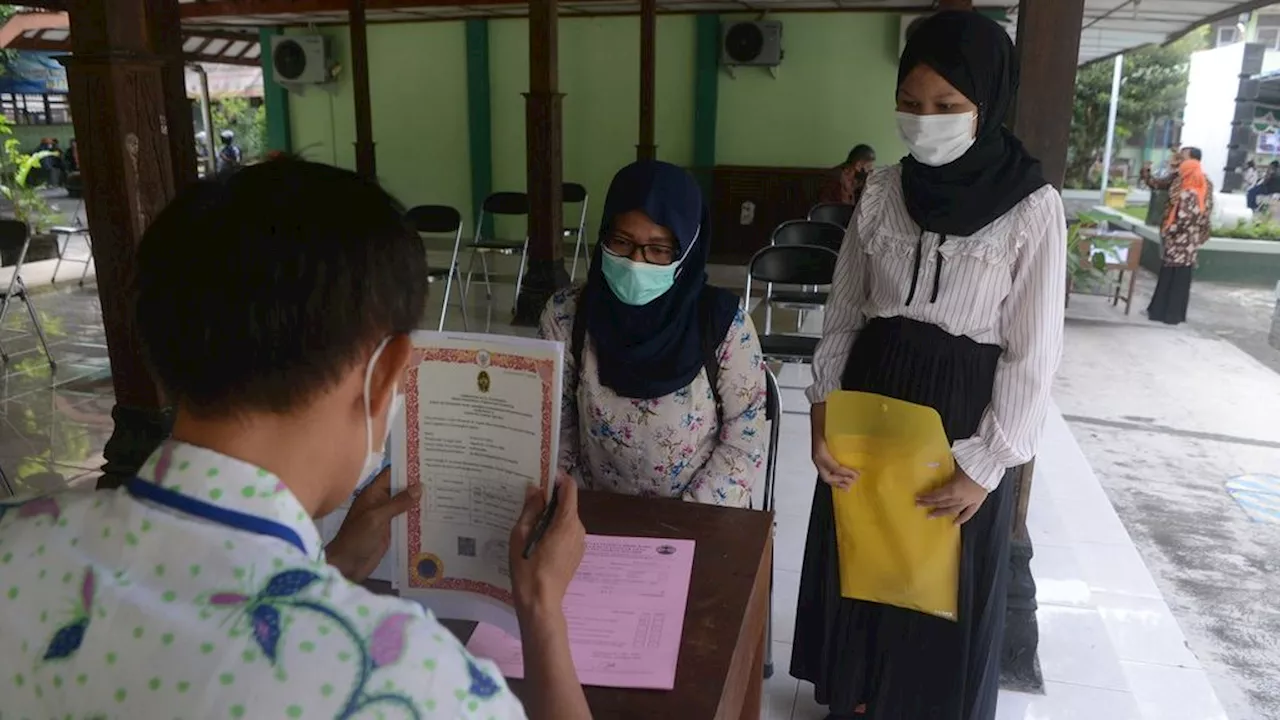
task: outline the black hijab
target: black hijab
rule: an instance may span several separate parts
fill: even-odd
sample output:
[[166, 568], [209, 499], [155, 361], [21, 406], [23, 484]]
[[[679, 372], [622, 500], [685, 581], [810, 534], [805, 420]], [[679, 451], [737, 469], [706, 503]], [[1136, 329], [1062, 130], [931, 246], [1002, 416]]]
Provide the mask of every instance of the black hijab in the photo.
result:
[[[688, 386], [704, 366], [702, 340], [704, 332], [722, 340], [738, 310], [737, 298], [729, 292], [707, 285], [706, 267], [710, 245], [708, 217], [699, 186], [689, 174], [677, 166], [659, 161], [642, 161], [626, 166], [615, 175], [605, 201], [599, 240], [580, 301], [586, 304], [587, 331], [594, 344], [600, 382], [622, 396], [637, 399], [658, 398]], [[677, 257], [684, 256], [672, 287], [662, 295], [641, 307], [619, 301], [600, 270], [604, 241], [617, 217], [633, 210], [640, 210], [655, 223], [670, 230], [677, 244]], [[700, 312], [700, 296], [710, 292], [706, 316]], [[705, 318], [713, 326], [709, 329], [700, 327]]]
[[920, 63], [932, 68], [978, 107], [978, 125], [975, 144], [959, 159], [939, 167], [930, 167], [908, 156], [902, 160], [902, 186], [908, 213], [922, 229], [946, 235], [968, 236], [991, 223], [1046, 183], [1039, 163], [1004, 124], [1015, 99], [1018, 83], [1018, 68], [1013, 45], [1002, 26], [975, 11], [943, 11], [924, 20], [910, 36], [899, 63], [898, 84]]

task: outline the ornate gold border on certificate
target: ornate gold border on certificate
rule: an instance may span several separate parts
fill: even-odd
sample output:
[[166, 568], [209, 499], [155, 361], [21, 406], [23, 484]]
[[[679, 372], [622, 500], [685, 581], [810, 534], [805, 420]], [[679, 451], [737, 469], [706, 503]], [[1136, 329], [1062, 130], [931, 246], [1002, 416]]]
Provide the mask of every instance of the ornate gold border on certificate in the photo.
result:
[[[542, 436], [540, 478], [544, 488], [552, 482], [551, 438], [557, 428], [552, 428], [553, 388], [555, 361], [481, 350], [447, 349], [432, 348], [415, 352], [413, 361], [406, 373], [407, 486], [421, 485], [419, 422], [419, 370], [423, 362], [441, 362], [476, 365], [480, 354], [488, 355], [488, 367], [534, 372], [541, 379], [542, 394], [541, 424]], [[482, 594], [509, 604], [513, 601], [510, 591], [484, 582], [448, 577], [439, 558], [421, 547], [421, 507], [416, 504], [409, 510], [408, 527], [409, 560], [408, 576], [410, 587], [459, 590]], [[426, 579], [417, 572], [418, 561], [434, 558], [439, 575], [433, 579]]]

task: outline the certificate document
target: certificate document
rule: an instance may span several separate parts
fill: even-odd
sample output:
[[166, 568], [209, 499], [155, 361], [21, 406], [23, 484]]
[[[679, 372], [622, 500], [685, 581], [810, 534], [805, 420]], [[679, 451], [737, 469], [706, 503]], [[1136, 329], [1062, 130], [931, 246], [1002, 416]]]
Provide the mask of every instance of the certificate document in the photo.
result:
[[556, 476], [563, 359], [562, 343], [508, 336], [420, 331], [411, 335], [415, 352], [404, 377], [405, 410], [393, 431], [393, 487], [423, 486], [422, 501], [395, 522], [394, 543], [399, 555], [398, 584], [402, 596], [419, 601], [442, 618], [485, 621], [507, 629], [515, 629], [508, 565], [509, 533], [521, 511], [526, 485], [539, 485], [549, 496]]
[[[669, 690], [673, 689], [696, 544], [690, 540], [588, 535], [584, 559], [568, 589], [563, 607], [567, 623], [573, 661], [581, 684], [594, 686]], [[522, 648], [518, 636], [493, 625], [480, 624], [466, 645], [474, 655], [493, 660], [507, 678], [523, 678]]]

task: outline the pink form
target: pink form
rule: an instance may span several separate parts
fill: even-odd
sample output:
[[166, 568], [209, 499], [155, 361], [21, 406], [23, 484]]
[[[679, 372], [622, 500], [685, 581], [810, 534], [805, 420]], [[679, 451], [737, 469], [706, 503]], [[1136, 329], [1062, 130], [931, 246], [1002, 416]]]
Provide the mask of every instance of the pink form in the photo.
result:
[[[563, 607], [568, 625], [572, 654], [580, 683], [591, 686], [669, 690], [673, 688], [692, 570], [695, 543], [691, 540], [587, 535], [585, 557], [567, 592]], [[466, 647], [475, 656], [493, 660], [506, 678], [524, 678], [521, 642], [492, 625], [479, 624]]]

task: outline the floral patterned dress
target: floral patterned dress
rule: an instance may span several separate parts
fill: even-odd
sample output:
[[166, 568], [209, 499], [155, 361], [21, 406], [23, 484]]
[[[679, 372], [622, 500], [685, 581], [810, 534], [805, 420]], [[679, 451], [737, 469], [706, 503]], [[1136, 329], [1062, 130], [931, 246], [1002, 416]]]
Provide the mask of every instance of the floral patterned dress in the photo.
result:
[[545, 308], [539, 328], [543, 338], [563, 341], [566, 345], [559, 466], [583, 487], [633, 495], [672, 497], [696, 502], [741, 507], [750, 505], [751, 489], [762, 480], [767, 449], [765, 368], [757, 334], [749, 317], [739, 310], [717, 352], [720, 363], [718, 386], [723, 424], [718, 423], [714, 398], [704, 369], [687, 387], [660, 398], [640, 400], [622, 397], [598, 381], [597, 361], [590, 333], [583, 344], [581, 372], [568, 351], [579, 292], [575, 287], [557, 292]]
[[1197, 263], [1198, 249], [1209, 240], [1211, 233], [1211, 219], [1213, 208], [1213, 185], [1211, 181], [1206, 181], [1208, 185], [1203, 210], [1200, 206], [1195, 193], [1190, 190], [1183, 190], [1178, 185], [1176, 193], [1171, 188], [1170, 203], [1176, 203], [1173, 222], [1161, 230], [1162, 261], [1165, 266], [1174, 267], [1194, 267]]

